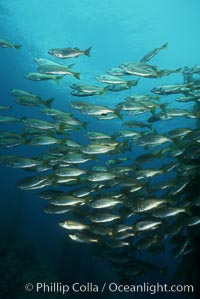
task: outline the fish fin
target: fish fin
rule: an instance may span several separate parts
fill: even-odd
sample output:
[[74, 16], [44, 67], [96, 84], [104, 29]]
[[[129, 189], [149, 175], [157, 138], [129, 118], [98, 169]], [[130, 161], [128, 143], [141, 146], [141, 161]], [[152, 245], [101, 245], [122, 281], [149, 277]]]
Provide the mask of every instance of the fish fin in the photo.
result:
[[60, 78], [56, 77], [53, 78], [53, 79], [56, 83], [58, 86], [60, 82]]
[[161, 77], [162, 77], [165, 72], [165, 70], [161, 70], [157, 72], [158, 76]]
[[164, 44], [160, 47], [163, 49], [166, 49], [168, 46], [168, 42]]
[[63, 76], [57, 76], [52, 79], [57, 83], [55, 84], [59, 84], [61, 79], [64, 78], [64, 74]]
[[90, 52], [92, 48], [93, 47], [90, 47], [84, 51], [84, 54], [89, 57], [90, 56]]
[[131, 88], [133, 86], [137, 86], [140, 79], [139, 77], [137, 80], [127, 81], [130, 82]]
[[99, 95], [105, 95], [103, 94], [107, 93], [108, 89], [109, 91], [109, 86], [106, 86], [103, 88], [102, 89], [99, 93]]
[[179, 73], [182, 69], [182, 67], [175, 69], [175, 71], [173, 72]]
[[157, 101], [160, 101], [160, 96], [154, 96], [153, 99]]
[[86, 129], [88, 124], [90, 123], [87, 122], [83, 122], [82, 125], [84, 129]]
[[74, 63], [67, 66], [68, 69], [69, 67], [69, 69], [73, 67], [75, 64]]
[[54, 98], [50, 98], [50, 99], [45, 101], [45, 105], [49, 108], [51, 108], [52, 103], [55, 99]]
[[150, 68], [157, 73], [159, 72], [158, 69], [159, 68], [155, 65], [149, 65]]
[[185, 213], [189, 215], [189, 216], [193, 216], [190, 205], [189, 207], [186, 207], [185, 209]]
[[156, 158], [161, 159], [163, 158], [163, 151], [162, 150], [158, 150], [155, 156]]
[[164, 103], [160, 105], [160, 110], [161, 108], [162, 112], [166, 114], [167, 112], [166, 107], [168, 104], [169, 103]]
[[150, 112], [153, 114], [151, 115], [155, 115], [156, 109], [156, 107], [152, 107], [154, 108], [150, 109]]
[[124, 117], [120, 114], [121, 110], [121, 107], [117, 107], [114, 111], [114, 112], [121, 121], [123, 118]]
[[75, 72], [74, 71], [73, 76], [79, 80], [80, 80], [80, 73], [79, 72]]
[[133, 81], [127, 81], [126, 83], [129, 89], [131, 89], [131, 88], [133, 85]]
[[23, 46], [21, 45], [14, 45], [14, 48], [18, 50], [19, 49]]
[[20, 119], [22, 122], [27, 120], [29, 118], [26, 116], [22, 116], [24, 117], [20, 117], [22, 118]]
[[130, 151], [131, 153], [132, 149], [132, 147], [133, 146], [129, 145], [129, 140], [126, 140], [122, 142], [123, 146], [123, 150], [128, 151]]

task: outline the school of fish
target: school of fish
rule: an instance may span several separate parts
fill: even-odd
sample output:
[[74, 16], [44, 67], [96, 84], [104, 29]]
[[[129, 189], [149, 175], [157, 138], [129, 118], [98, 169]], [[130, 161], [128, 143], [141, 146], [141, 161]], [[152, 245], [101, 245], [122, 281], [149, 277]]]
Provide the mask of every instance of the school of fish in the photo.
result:
[[[25, 80], [39, 81], [53, 80], [57, 83], [68, 75], [74, 77], [74, 83], [70, 85], [71, 95], [70, 104], [74, 113], [53, 108], [55, 98], [44, 99], [30, 91], [13, 88], [10, 92], [14, 99], [13, 105], [0, 105], [0, 125], [11, 125], [12, 131], [0, 130], [0, 148], [14, 148], [21, 145], [29, 147], [45, 146], [42, 154], [29, 157], [21, 156], [15, 154], [1, 155], [0, 162], [9, 167], [20, 168], [29, 173], [17, 183], [17, 187], [24, 190], [39, 190], [38, 197], [47, 201], [44, 212], [50, 214], [60, 214], [61, 219], [58, 225], [64, 229], [69, 238], [77, 242], [94, 244], [98, 255], [109, 260], [115, 270], [127, 280], [143, 275], [147, 269], [164, 273], [166, 268], [143, 259], [143, 253], [158, 254], [165, 250], [165, 240], [169, 240], [173, 247], [173, 258], [179, 258], [196, 249], [192, 237], [196, 228], [200, 223], [200, 194], [191, 198], [186, 191], [198, 186], [196, 179], [200, 166], [200, 130], [198, 123], [200, 116], [199, 104], [200, 100], [200, 65], [173, 69], [162, 69], [148, 63], [153, 57], [167, 48], [167, 43], [154, 49], [137, 61], [124, 62], [91, 79], [95, 84], [85, 82], [80, 72], [74, 70], [74, 63], [66, 65], [59, 60], [77, 58], [81, 55], [90, 56], [91, 47], [85, 50], [77, 48], [55, 48], [48, 51], [54, 60], [43, 58], [34, 58], [38, 71], [25, 74]], [[180, 72], [180, 83], [157, 85], [144, 93], [135, 93], [133, 88], [142, 84], [142, 80], [158, 79]], [[32, 118], [30, 108], [30, 115], [19, 118], [12, 115], [12, 106], [16, 104], [21, 106], [38, 107], [41, 118]], [[0, 47], [7, 48], [20, 49], [22, 45], [15, 45], [0, 38]], [[180, 118], [181, 127], [172, 127], [166, 121]], [[116, 105], [109, 105], [109, 97], [112, 93], [116, 96]], [[95, 128], [97, 123], [102, 125], [100, 130], [88, 130], [89, 123]], [[20, 124], [20, 132], [12, 130], [16, 124]], [[125, 96], [123, 100], [117, 101], [119, 93]], [[101, 106], [94, 103], [97, 98], [101, 100]], [[117, 128], [114, 133], [108, 128]], [[75, 138], [76, 134], [81, 136], [80, 140]]]

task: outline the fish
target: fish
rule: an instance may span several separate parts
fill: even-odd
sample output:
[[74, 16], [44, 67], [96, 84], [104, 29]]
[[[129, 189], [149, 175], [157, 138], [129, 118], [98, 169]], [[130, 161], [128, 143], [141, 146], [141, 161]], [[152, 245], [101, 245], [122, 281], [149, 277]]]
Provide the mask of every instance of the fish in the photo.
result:
[[104, 198], [94, 199], [86, 201], [86, 205], [87, 205], [95, 209], [110, 208], [123, 203], [123, 201], [117, 199], [107, 198], [106, 197]]
[[69, 238], [77, 242], [84, 243], [98, 243], [99, 240], [93, 236], [91, 236], [91, 235], [87, 233], [88, 234], [83, 233], [85, 234], [81, 233], [77, 233], [75, 234], [69, 234]]
[[168, 200], [164, 199], [159, 199], [155, 198], [157, 199], [142, 199], [136, 200], [133, 202], [128, 202], [128, 206], [129, 206], [131, 210], [137, 213], [141, 213], [152, 210], [160, 206], [161, 205], [168, 203]]
[[[38, 95], [22, 89], [11, 89], [9, 93], [16, 98], [13, 107], [1, 105], [0, 111], [8, 110], [9, 115], [1, 114], [0, 123], [3, 125], [0, 132], [0, 145], [3, 153], [0, 157], [1, 164], [26, 173], [17, 183], [17, 187], [22, 190], [36, 190], [38, 199], [45, 200], [43, 210], [46, 214], [57, 215], [59, 228], [63, 228], [63, 232], [70, 240], [86, 244], [96, 244], [95, 254], [103, 259], [107, 258], [113, 269], [119, 273], [121, 281], [136, 282], [149, 271], [158, 271], [159, 275], [166, 275], [165, 266], [158, 266], [153, 262], [152, 255], [171, 251], [172, 257], [184, 259], [190, 253], [197, 250], [196, 243], [200, 221], [199, 212], [200, 201], [198, 186], [200, 151], [199, 147], [200, 139], [199, 118], [200, 84], [198, 66], [183, 68], [180, 83], [176, 85], [170, 76], [171, 83], [158, 86], [152, 80], [154, 88], [150, 90], [141, 85], [137, 92], [131, 92], [130, 87], [138, 84], [140, 77], [156, 79], [181, 72], [181, 68], [173, 69], [165, 69], [147, 63], [166, 47], [164, 45], [149, 52], [139, 61], [121, 63], [119, 67], [115, 67], [89, 81], [71, 82], [66, 85], [67, 93], [79, 97], [89, 97], [88, 101], [67, 98], [67, 103], [60, 104], [52, 99], [44, 100]], [[45, 58], [34, 58], [35, 62], [44, 73], [29, 73], [30, 78], [42, 80], [64, 77], [65, 73], [75, 77], [71, 64], [67, 66]], [[64, 48], [50, 55], [62, 58], [71, 58], [86, 54], [75, 48]], [[46, 72], [66, 72], [62, 75], [46, 74]], [[24, 106], [15, 114], [16, 103]], [[107, 86], [103, 87], [92, 80], [98, 79]], [[29, 146], [37, 146], [37, 152], [31, 150]], [[130, 80], [132, 75], [137, 76], [136, 80]], [[20, 144], [26, 150], [20, 152]], [[146, 253], [151, 262], [145, 260]], [[118, 98], [112, 92], [118, 92]], [[166, 246], [169, 240], [170, 246]], [[15, 146], [19, 147], [16, 151]]]
[[18, 50], [21, 49], [22, 45], [16, 44], [14, 44], [10, 42], [3, 39], [0, 39], [0, 47], [5, 48], [13, 48]]
[[80, 110], [83, 114], [95, 116], [107, 116], [107, 114], [112, 113], [118, 117], [121, 118], [120, 111], [118, 109], [114, 110], [106, 106], [103, 106], [91, 104], [90, 105], [86, 105], [81, 108], [80, 109]]
[[107, 153], [114, 150], [115, 148], [115, 146], [109, 145], [93, 144], [89, 144], [89, 145], [82, 147], [81, 151], [85, 154], [98, 154]]
[[159, 225], [163, 224], [162, 223], [161, 221], [149, 220], [141, 220], [140, 222], [140, 220], [133, 226], [136, 228], [133, 228], [137, 231], [143, 231], [150, 230], [154, 229], [153, 230], [159, 227]]
[[67, 177], [79, 176], [87, 172], [83, 170], [78, 168], [72, 167], [60, 167], [55, 170], [55, 174], [62, 177], [62, 176]]
[[[38, 58], [34, 58], [34, 62], [35, 61], [37, 65], [41, 66], [46, 65], [50, 65], [65, 66], [61, 64], [51, 60], [45, 58], [41, 58], [37, 57]], [[72, 65], [68, 65], [68, 68], [70, 68], [75, 64], [70, 64]]]
[[131, 75], [140, 76], [138, 77], [153, 78], [157, 78], [161, 77], [161, 74], [159, 72], [152, 69], [149, 69], [142, 67], [130, 65], [126, 66], [125, 65], [121, 65], [121, 67], [123, 70]]
[[140, 61], [141, 62], [145, 62], [145, 63], [149, 61], [150, 60], [162, 50], [167, 48], [168, 44], [169, 43], [166, 43], [161, 46], [162, 47], [156, 48], [154, 49], [145, 55]]
[[58, 65], [52, 64], [48, 65], [45, 65], [39, 66], [37, 70], [38, 70], [39, 73], [49, 75], [71, 75], [77, 79], [80, 79], [80, 74], [81, 73], [72, 71], [69, 67], [65, 66]]
[[14, 106], [10, 105], [6, 105], [8, 106], [4, 105], [0, 105], [0, 112], [7, 110], [13, 109], [11, 108]]
[[132, 81], [127, 81], [119, 77], [110, 75], [98, 75], [97, 77], [96, 75], [96, 80], [103, 83], [110, 84], [123, 84], [127, 86], [129, 88], [131, 88], [132, 84], [135, 84], [135, 80], [134, 82]]
[[155, 87], [150, 91], [156, 94], [167, 95], [173, 94], [186, 93], [190, 91], [192, 86], [192, 83], [189, 83], [185, 84], [180, 84], [164, 85], [156, 87]]
[[147, 128], [151, 129], [151, 125], [143, 123], [144, 122], [137, 121], [133, 121], [129, 120], [131, 121], [127, 121], [122, 124], [125, 126], [131, 128], [143, 128], [147, 127]]
[[7, 116], [1, 115], [0, 120], [0, 124], [11, 124], [20, 123], [20, 119], [16, 117], [12, 116]]
[[44, 105], [49, 108], [50, 108], [52, 104], [55, 99], [53, 98], [47, 99], [49, 100], [44, 100], [39, 97], [39, 96], [27, 91], [17, 89], [13, 89], [9, 91], [11, 92], [10, 93], [17, 98], [15, 99], [16, 103], [26, 106], [37, 106]]
[[32, 81], [39, 81], [54, 80], [58, 85], [60, 82], [60, 80], [65, 76], [55, 76], [46, 74], [36, 73], [27, 73], [26, 75], [25, 73], [25, 78]]
[[108, 213], [98, 213], [94, 214], [94, 213], [92, 214], [87, 216], [87, 217], [91, 222], [98, 223], [112, 222], [113, 221], [120, 218], [120, 216], [118, 215], [116, 215]]
[[168, 137], [164, 135], [154, 134], [147, 134], [149, 135], [145, 135], [141, 137], [138, 144], [143, 146], [150, 145], [159, 145], [163, 144], [167, 142], [172, 142], [173, 140]]
[[112, 76], [124, 76], [127, 75], [125, 76], [129, 75], [129, 74], [121, 69], [122, 68], [116, 67], [118, 68], [112, 68], [107, 70], [106, 73]]
[[67, 153], [69, 154], [65, 154], [62, 158], [63, 161], [70, 164], [75, 164], [84, 163], [92, 159], [94, 157], [87, 155], [86, 155], [79, 153]]
[[168, 76], [172, 74], [175, 74], [181, 72], [182, 68], [181, 67], [173, 70], [166, 69], [162, 70], [160, 70], [159, 73], [161, 76], [161, 77]]
[[87, 137], [92, 140], [105, 139], [109, 139], [113, 138], [111, 136], [107, 134], [102, 132], [92, 131], [87, 131], [86, 134]]
[[84, 198], [80, 198], [73, 196], [62, 194], [60, 195], [58, 195], [49, 200], [49, 203], [53, 205], [60, 206], [74, 206], [78, 204], [82, 203], [86, 200]]
[[134, 94], [134, 95], [126, 97], [125, 100], [128, 101], [138, 101], [143, 103], [143, 101], [149, 101], [153, 99], [154, 100], [160, 101], [158, 100], [160, 100], [160, 96], [147, 95], [141, 94]]
[[195, 65], [194, 67], [188, 68], [190, 67], [185, 67], [183, 71], [183, 74], [193, 74], [200, 73], [200, 65]]
[[124, 90], [128, 90], [129, 89], [133, 87], [131, 86], [137, 86], [139, 81], [139, 79], [137, 80], [133, 80], [129, 81], [129, 84], [125, 83], [117, 84], [111, 84], [106, 87], [108, 91], [119, 92]]
[[108, 87], [107, 86], [103, 88], [96, 86], [85, 84], [77, 84], [73, 83], [75, 84], [70, 85], [70, 89], [71, 88], [74, 90], [73, 93], [70, 94], [75, 95], [82, 96], [95, 95], [102, 95], [106, 93], [108, 89]]
[[187, 213], [186, 209], [182, 208], [170, 207], [165, 207], [161, 208], [157, 210], [156, 210], [151, 214], [155, 217], [161, 218], [172, 217], [179, 214], [180, 213]]
[[43, 208], [44, 213], [49, 214], [64, 214], [72, 211], [72, 209], [68, 207], [62, 206], [57, 206], [49, 204]]
[[52, 98], [51, 98], [47, 100], [42, 100], [41, 98], [37, 97], [21, 96], [23, 97], [17, 97], [15, 100], [16, 103], [24, 106], [37, 106], [44, 105], [49, 108], [51, 107], [53, 102], [56, 99]]
[[25, 143], [25, 140], [17, 138], [12, 137], [11, 139], [11, 137], [7, 139], [0, 138], [0, 147], [5, 147], [9, 148], [17, 146]]
[[17, 184], [17, 187], [24, 190], [39, 189], [49, 185], [51, 185], [51, 180], [47, 177], [49, 176], [32, 176], [21, 179]]
[[45, 121], [45, 120], [29, 118], [25, 117], [23, 117], [22, 119], [21, 117], [21, 122], [26, 126], [33, 128], [46, 130], [53, 129], [58, 129], [59, 127], [58, 125], [52, 122]]
[[87, 176], [87, 180], [94, 182], [99, 182], [103, 181], [112, 180], [119, 175], [109, 172], [99, 171], [91, 173]]
[[82, 230], [86, 230], [90, 227], [89, 226], [79, 222], [75, 221], [71, 221], [73, 220], [69, 221], [63, 221], [58, 224], [65, 229], [70, 230], [76, 230], [80, 231]]
[[71, 58], [76, 58], [82, 55], [90, 56], [90, 52], [92, 48], [93, 47], [90, 47], [85, 50], [80, 50], [79, 48], [75, 47], [76, 48], [72, 48], [68, 47], [70, 48], [54, 48], [48, 51], [48, 55], [49, 54], [58, 58], [64, 59]]

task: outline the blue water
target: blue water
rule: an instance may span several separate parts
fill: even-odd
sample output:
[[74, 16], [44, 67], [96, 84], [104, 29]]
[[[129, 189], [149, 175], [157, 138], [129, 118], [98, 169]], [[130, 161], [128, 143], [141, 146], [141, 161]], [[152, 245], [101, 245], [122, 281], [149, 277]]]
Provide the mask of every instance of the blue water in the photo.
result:
[[[75, 59], [69, 59], [70, 63], [75, 63], [74, 70], [81, 72], [81, 82], [97, 85], [95, 75], [104, 74], [107, 69], [117, 66], [124, 62], [140, 60], [147, 52], [168, 42], [168, 49], [161, 52], [153, 58], [153, 64], [158, 65], [163, 69], [173, 69], [186, 66], [192, 66], [199, 63], [200, 43], [199, 38], [200, 18], [199, 20], [200, 2], [196, 0], [189, 1], [183, 0], [123, 0], [106, 0], [102, 1], [92, 0], [69, 0], [49, 1], [45, 0], [37, 1], [9, 0], [0, 2], [0, 38], [8, 40], [16, 44], [22, 44], [22, 48], [18, 51], [0, 48], [1, 76], [0, 95], [1, 105], [13, 105], [13, 110], [3, 113], [20, 117], [26, 116], [50, 120], [42, 115], [37, 107], [26, 107], [16, 104], [8, 90], [16, 88], [27, 90], [39, 95], [44, 99], [55, 98], [53, 108], [64, 110], [72, 113], [82, 121], [88, 121], [87, 117], [74, 110], [69, 103], [73, 98], [70, 94], [69, 84], [77, 82], [75, 78], [67, 75], [58, 86], [53, 82], [33, 82], [25, 79], [23, 74], [36, 71], [35, 57], [52, 58], [48, 54], [49, 49], [59, 47], [78, 47], [82, 50], [92, 46], [91, 57], [81, 56]], [[43, 214], [42, 209], [45, 203], [37, 197], [38, 191], [24, 191], [17, 188], [16, 184], [19, 180], [27, 175], [23, 170], [7, 168], [1, 164], [0, 172], [1, 182], [0, 202], [2, 211], [0, 219], [2, 238], [13, 240], [14, 246], [27, 243], [34, 247], [35, 252], [40, 264], [49, 269], [53, 276], [54, 281], [62, 281], [66, 283], [81, 282], [91, 282], [95, 283], [112, 282], [119, 283], [120, 277], [107, 261], [94, 256], [94, 251], [91, 245], [80, 244], [69, 240], [65, 231], [60, 229], [57, 224], [61, 220], [59, 216]], [[157, 85], [177, 83], [182, 83], [183, 79], [181, 74], [175, 74], [159, 79], [141, 79], [137, 87], [133, 87], [135, 93], [147, 93]], [[122, 100], [128, 94], [132, 94], [133, 90], [107, 94], [102, 97], [91, 97], [90, 102], [113, 107]], [[113, 132], [122, 129], [121, 122], [117, 119], [110, 121], [98, 121], [91, 117], [87, 130], [99, 130]], [[1, 149], [1, 154], [16, 154], [29, 157], [44, 152], [42, 147], [21, 146], [16, 148], [6, 149]], [[172, 128], [186, 126], [194, 127], [194, 120], [180, 118], [166, 122], [158, 122], [157, 129], [161, 133]], [[152, 258], [159, 263], [164, 260], [168, 265], [170, 273], [166, 280], [169, 281], [179, 262], [171, 260], [168, 250], [159, 257]], [[135, 295], [126, 293], [120, 294], [105, 293], [101, 298], [150, 298], [154, 295], [146, 294]], [[173, 95], [168, 98], [171, 107], [189, 108], [190, 104], [175, 104]], [[73, 138], [82, 143], [86, 143], [85, 130]], [[2, 125], [1, 130], [20, 130], [22, 126]], [[184, 298], [184, 294], [177, 294], [172, 296], [159, 294], [158, 298]], [[151, 281], [164, 283], [166, 279], [155, 274]], [[139, 154], [139, 148], [128, 155], [133, 159]], [[147, 119], [146, 115], [142, 115], [135, 118], [142, 121]], [[88, 295], [98, 297], [94, 294], [74, 294], [81, 297]], [[15, 292], [11, 284], [10, 289], [14, 299]], [[31, 298], [28, 293], [22, 298]], [[46, 281], [45, 273], [41, 280]], [[151, 261], [152, 256], [145, 256]], [[146, 280], [150, 280], [150, 273]]]

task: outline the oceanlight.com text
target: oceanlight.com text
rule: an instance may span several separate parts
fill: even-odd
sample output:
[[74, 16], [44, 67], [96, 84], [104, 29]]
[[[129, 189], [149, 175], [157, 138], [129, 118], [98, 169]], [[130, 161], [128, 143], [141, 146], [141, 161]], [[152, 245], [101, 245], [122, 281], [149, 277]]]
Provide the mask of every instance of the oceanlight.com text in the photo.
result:
[[129, 284], [118, 284], [114, 282], [98, 284], [91, 282], [82, 283], [76, 282], [72, 284], [65, 284], [58, 282], [54, 282], [46, 284], [45, 282], [39, 282], [35, 284], [29, 283], [25, 284], [25, 289], [28, 293], [33, 291], [37, 293], [59, 293], [64, 295], [69, 292], [74, 293], [102, 293], [106, 292], [113, 293], [148, 293], [153, 295], [157, 293], [194, 293], [194, 285], [174, 285], [162, 284], [158, 283], [152, 284], [145, 282], [142, 284], [135, 285], [133, 284], [127, 285]]

